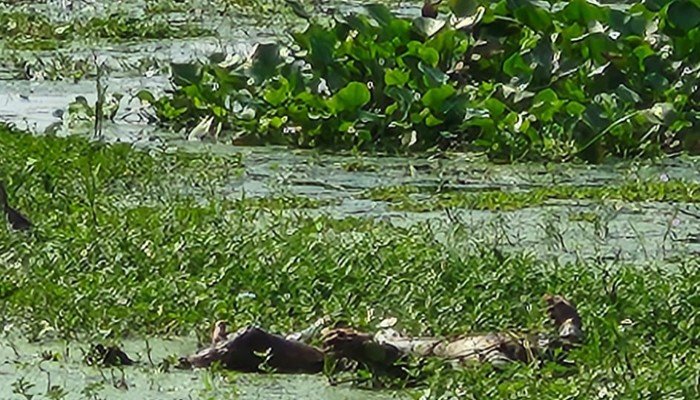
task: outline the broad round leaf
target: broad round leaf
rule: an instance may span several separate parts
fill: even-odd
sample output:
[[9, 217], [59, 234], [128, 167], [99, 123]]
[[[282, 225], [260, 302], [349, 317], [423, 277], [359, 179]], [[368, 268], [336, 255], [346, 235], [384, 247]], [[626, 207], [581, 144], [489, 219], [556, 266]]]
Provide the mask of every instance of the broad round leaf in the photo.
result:
[[371, 99], [371, 94], [365, 83], [351, 82], [336, 93], [333, 97], [330, 103], [332, 109], [337, 112], [350, 110], [351, 111], [357, 110], [367, 104]]
[[421, 100], [423, 105], [430, 108], [432, 110], [438, 111], [442, 111], [443, 105], [446, 99], [447, 99], [454, 95], [456, 91], [455, 88], [450, 85], [444, 85], [437, 88], [433, 88], [427, 91], [423, 96]]
[[676, 1], [669, 5], [667, 12], [667, 19], [671, 25], [681, 30], [686, 33], [692, 29], [700, 25], [700, 8], [691, 1], [689, 0], [682, 0], [680, 1]]
[[386, 86], [403, 86], [409, 81], [410, 77], [410, 72], [398, 69], [387, 69], [385, 72], [384, 79]]

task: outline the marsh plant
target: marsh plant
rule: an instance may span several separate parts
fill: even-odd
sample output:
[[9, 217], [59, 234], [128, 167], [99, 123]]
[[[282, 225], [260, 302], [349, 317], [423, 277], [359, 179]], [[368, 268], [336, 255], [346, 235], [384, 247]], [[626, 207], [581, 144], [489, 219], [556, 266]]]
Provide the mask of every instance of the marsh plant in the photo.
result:
[[[196, 190], [204, 181], [222, 179], [236, 159], [204, 154], [167, 153], [88, 141], [83, 138], [34, 137], [4, 128], [0, 135], [0, 151], [5, 157], [0, 169], [19, 206], [33, 217], [36, 228], [30, 235], [19, 235], [0, 226], [0, 253], [3, 257], [0, 285], [5, 323], [20, 326], [27, 336], [81, 338], [108, 331], [113, 338], [196, 333], [206, 336], [215, 320], [226, 319], [235, 327], [253, 323], [275, 332], [293, 332], [326, 315], [372, 331], [385, 316], [397, 317], [400, 329], [414, 335], [444, 335], [489, 331], [539, 331], [548, 329], [540, 297], [546, 293], [563, 293], [575, 302], [584, 320], [586, 343], [568, 356], [577, 367], [565, 371], [553, 365], [513, 365], [499, 371], [485, 365], [460, 371], [435, 363], [425, 364], [420, 386], [407, 393], [430, 398], [686, 398], [697, 398], [698, 326], [695, 315], [700, 306], [700, 269], [696, 258], [681, 258], [672, 265], [631, 265], [594, 259], [544, 260], [537, 253], [508, 250], [481, 228], [460, 227], [459, 217], [441, 230], [426, 222], [400, 226], [383, 220], [364, 218], [340, 218], [322, 213], [284, 212], [285, 204], [244, 202]], [[36, 389], [17, 383], [16, 390], [32, 395]], [[115, 370], [115, 383], [122, 376]]]
[[142, 39], [164, 39], [212, 35], [212, 32], [192, 22], [185, 21], [181, 22], [170, 20], [162, 15], [138, 18], [122, 13], [115, 13], [109, 16], [88, 18], [88, 19], [75, 18], [68, 21], [56, 21], [47, 16], [35, 11], [27, 11], [19, 8], [0, 11], [0, 46], [5, 48], [27, 50], [53, 50], [80, 41], [100, 40], [119, 41]]
[[424, 149], [434, 147], [455, 147], [483, 151], [498, 160], [543, 159], [600, 161], [610, 156], [631, 157], [698, 151], [696, 82], [699, 72], [695, 40], [689, 39], [700, 32], [700, 5], [688, 0], [634, 2], [602, 4], [582, 0], [545, 2], [524, 0], [478, 1], [447, 1], [451, 14], [438, 19], [397, 17], [382, 3], [365, 6], [366, 12], [334, 17], [331, 24], [310, 21], [304, 29], [291, 33], [291, 47], [273, 43], [259, 44], [250, 57], [229, 58], [215, 53], [208, 61], [172, 64], [172, 93], [157, 99], [144, 92], [163, 124], [191, 128], [207, 118], [253, 143], [281, 143], [304, 147], [379, 149]]

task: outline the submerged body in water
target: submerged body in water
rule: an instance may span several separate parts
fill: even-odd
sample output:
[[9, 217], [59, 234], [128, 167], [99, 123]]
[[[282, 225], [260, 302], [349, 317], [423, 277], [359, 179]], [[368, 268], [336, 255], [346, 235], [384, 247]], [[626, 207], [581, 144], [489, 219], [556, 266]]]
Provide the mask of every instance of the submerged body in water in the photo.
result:
[[218, 322], [214, 335], [217, 339], [211, 346], [180, 360], [181, 367], [206, 368], [217, 362], [227, 369], [244, 372], [274, 371], [281, 373], [318, 373], [322, 371], [326, 357], [343, 362], [342, 365], [360, 364], [377, 372], [395, 376], [401, 373], [400, 362], [408, 357], [434, 357], [462, 365], [472, 362], [488, 362], [497, 365], [507, 362], [531, 362], [537, 359], [564, 362], [561, 355], [582, 341], [582, 324], [576, 308], [563, 297], [546, 295], [545, 299], [548, 313], [557, 330], [556, 334], [536, 334], [524, 335], [513, 333], [468, 334], [450, 338], [420, 337], [409, 337], [390, 329], [382, 329], [373, 335], [361, 332], [349, 327], [333, 327], [322, 330], [322, 349], [309, 344], [310, 332], [319, 331], [320, 320], [306, 332], [283, 336], [270, 333], [256, 327], [246, 327], [223, 339], [217, 334], [220, 326]]

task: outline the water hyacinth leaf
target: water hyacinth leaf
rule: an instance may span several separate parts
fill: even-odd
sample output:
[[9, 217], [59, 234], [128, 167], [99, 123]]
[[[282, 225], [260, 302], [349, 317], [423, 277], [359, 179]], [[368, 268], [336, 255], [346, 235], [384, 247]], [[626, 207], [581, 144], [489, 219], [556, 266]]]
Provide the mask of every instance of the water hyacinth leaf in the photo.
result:
[[358, 129], [355, 134], [358, 139], [359, 143], [371, 142], [372, 140], [372, 135], [370, 131], [366, 129]]
[[371, 94], [365, 83], [358, 82], [351, 82], [336, 93], [330, 101], [329, 105], [334, 112], [351, 111], [355, 111], [369, 103], [371, 99]]
[[427, 127], [434, 127], [439, 125], [443, 123], [444, 122], [442, 119], [435, 117], [432, 113], [428, 113], [424, 121]]
[[492, 97], [483, 103], [485, 107], [492, 118], [498, 118], [506, 111], [507, 107], [503, 102], [497, 99]]
[[410, 75], [409, 71], [402, 70], [398, 69], [386, 69], [384, 77], [384, 81], [386, 86], [403, 86], [410, 80]]
[[546, 89], [536, 94], [533, 99], [533, 104], [530, 110], [531, 113], [537, 117], [537, 119], [543, 122], [550, 122], [553, 120], [554, 116], [559, 110], [562, 104], [554, 90], [550, 89]]
[[282, 127], [286, 122], [287, 121], [287, 117], [286, 116], [282, 117], [274, 116], [276, 117], [271, 118], [269, 122], [269, 125], [276, 129], [278, 129]]
[[445, 84], [449, 80], [449, 76], [440, 70], [436, 68], [431, 67], [423, 62], [418, 62], [418, 70], [423, 73], [424, 79], [426, 81], [426, 85], [430, 87], [433, 86]]
[[[393, 86], [387, 88], [386, 93], [389, 97], [395, 100], [395, 110], [399, 111], [397, 118], [400, 122], [401, 121], [405, 120], [411, 107], [413, 101], [413, 97], [412, 93], [409, 89]], [[392, 114], [397, 111], [391, 111], [388, 106], [386, 112], [388, 114]]]
[[171, 72], [173, 83], [177, 86], [186, 86], [199, 83], [202, 78], [202, 65], [198, 63], [171, 63]]
[[563, 14], [567, 21], [575, 22], [582, 26], [587, 26], [594, 21], [607, 21], [607, 9], [599, 6], [587, 0], [572, 0], [564, 7]]
[[145, 89], [141, 89], [135, 96], [134, 94], [134, 98], [138, 98], [140, 101], [145, 102], [150, 104], [151, 103], [155, 102], [155, 96], [149, 91]]
[[552, 14], [550, 12], [551, 6], [549, 3], [542, 0], [507, 0], [507, 5], [512, 11], [517, 20], [522, 22], [537, 32], [542, 33], [552, 32], [553, 28]]
[[664, 76], [657, 72], [653, 72], [646, 75], [644, 79], [647, 85], [648, 85], [656, 91], [658, 92], [662, 92], [666, 90], [670, 87], [670, 83], [668, 79]]
[[671, 119], [671, 118], [675, 113], [675, 109], [672, 103], [656, 103], [649, 109], [645, 111], [648, 121], [654, 124], [664, 124]]
[[280, 54], [280, 48], [278, 44], [274, 43], [269, 43], [267, 44], [258, 44], [252, 56], [251, 74], [255, 79], [258, 84], [271, 77], [274, 75], [277, 68], [282, 62], [282, 58]]
[[358, 121], [359, 121], [363, 123], [376, 123], [383, 122], [385, 117], [385, 115], [367, 111], [363, 110], [360, 110], [357, 115]]
[[280, 105], [289, 98], [290, 92], [289, 82], [283, 77], [279, 77], [264, 93], [263, 98], [274, 107], [278, 107]]
[[442, 20], [431, 18], [420, 17], [415, 19], [414, 19], [412, 24], [413, 30], [423, 37], [428, 38], [432, 37], [444, 27], [446, 23]]
[[566, 112], [571, 116], [575, 116], [580, 117], [586, 111], [586, 107], [582, 104], [578, 102], [574, 101], [570, 101], [566, 104], [565, 108]]
[[454, 15], [459, 18], [467, 16], [473, 14], [476, 9], [477, 5], [477, 0], [448, 0], [447, 5]]
[[319, 66], [328, 66], [333, 64], [333, 59], [334, 49], [339, 40], [334, 33], [316, 24], [311, 24], [303, 33], [294, 35], [295, 41], [301, 48], [309, 51], [308, 55], [309, 61], [312, 65]]
[[380, 4], [370, 4], [364, 6], [371, 18], [378, 22], [381, 26], [388, 27], [395, 18], [388, 7], [384, 4], [378, 3]]
[[503, 72], [512, 77], [528, 76], [532, 74], [532, 69], [525, 61], [522, 56], [518, 53], [513, 53], [509, 58], [504, 61], [503, 68]]
[[663, 9], [666, 5], [670, 3], [675, 0], [645, 0], [644, 2], [644, 6], [649, 10], [655, 12], [657, 12]]
[[619, 98], [626, 103], [637, 104], [642, 101], [641, 97], [634, 91], [628, 87], [621, 83], [615, 91]]
[[408, 52], [407, 50], [406, 55], [415, 56], [430, 66], [436, 67], [439, 61], [440, 57], [439, 53], [433, 48], [427, 46], [420, 42], [416, 41], [412, 41], [407, 44]]
[[432, 110], [438, 111], [442, 111], [443, 105], [445, 101], [456, 93], [456, 89], [452, 86], [447, 84], [440, 87], [430, 89], [422, 96], [421, 101], [424, 106], [428, 107]]
[[700, 9], [692, 0], [679, 0], [672, 3], [668, 6], [666, 18], [670, 25], [680, 30], [684, 33], [688, 33], [691, 30], [699, 26], [700, 26]]

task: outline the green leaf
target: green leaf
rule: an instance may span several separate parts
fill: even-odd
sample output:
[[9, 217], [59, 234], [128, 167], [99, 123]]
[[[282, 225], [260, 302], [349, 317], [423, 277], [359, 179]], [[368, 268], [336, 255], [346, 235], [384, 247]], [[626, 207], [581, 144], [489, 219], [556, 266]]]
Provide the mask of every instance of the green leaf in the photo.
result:
[[450, 9], [455, 16], [461, 18], [473, 14], [476, 9], [477, 4], [477, 0], [448, 0], [447, 4]]
[[552, 14], [550, 12], [551, 6], [548, 2], [541, 0], [507, 0], [508, 7], [512, 10], [515, 18], [539, 33], [547, 33], [553, 30]]
[[[274, 107], [278, 107], [280, 105], [289, 98], [290, 92], [289, 83], [284, 77], [280, 77], [264, 92], [263, 98]], [[276, 88], [272, 86], [278, 86]]]
[[382, 26], [384, 27], [389, 26], [394, 19], [396, 19], [388, 7], [384, 4], [370, 4], [364, 6], [370, 16]]
[[274, 75], [277, 68], [282, 62], [282, 58], [279, 52], [280, 49], [278, 44], [272, 43], [266, 44], [258, 44], [252, 56], [252, 63], [250, 71], [252, 76], [258, 84], [271, 77]]
[[680, 1], [675, 1], [668, 6], [667, 15], [667, 21], [674, 27], [686, 33], [692, 29], [700, 26], [700, 8], [690, 0], [678, 0]]
[[439, 125], [443, 123], [444, 121], [436, 117], [431, 113], [429, 113], [426, 118], [424, 122], [426, 126], [430, 127], [434, 127]]
[[615, 91], [619, 98], [626, 103], [637, 104], [642, 101], [641, 97], [634, 91], [628, 87], [621, 83]]
[[433, 36], [441, 30], [446, 25], [444, 21], [439, 19], [419, 17], [419, 18], [414, 19], [412, 24], [413, 30], [425, 38], [429, 38]]
[[144, 89], [141, 89], [134, 97], [144, 102], [150, 103], [154, 103], [155, 102], [155, 98], [153, 94], [149, 91]]
[[400, 70], [398, 69], [388, 69], [385, 71], [384, 80], [386, 86], [403, 86], [410, 80], [410, 75], [409, 71]]
[[434, 111], [442, 111], [443, 105], [445, 101], [456, 93], [455, 88], [450, 85], [445, 84], [437, 88], [433, 88], [429, 90], [422, 96], [421, 100], [423, 105], [429, 108]]
[[586, 107], [582, 104], [578, 102], [574, 101], [571, 101], [566, 104], [565, 109], [567, 113], [571, 116], [575, 116], [580, 117], [586, 111]]
[[503, 72], [512, 77], [516, 77], [529, 76], [532, 74], [532, 70], [529, 65], [525, 62], [523, 58], [518, 52], [512, 54], [509, 58], [504, 61], [503, 68]]
[[331, 108], [334, 112], [351, 111], [355, 111], [367, 104], [368, 104], [371, 99], [371, 93], [365, 84], [360, 82], [350, 82], [333, 96], [329, 104]]
[[530, 110], [530, 112], [543, 122], [551, 122], [554, 116], [559, 110], [561, 106], [561, 102], [555, 92], [551, 89], [545, 89], [535, 95], [533, 99], [533, 104]]
[[423, 75], [426, 81], [426, 85], [430, 87], [447, 83], [449, 78], [447, 74], [436, 68], [431, 67], [422, 62], [418, 62], [418, 69]]
[[171, 63], [171, 71], [173, 83], [177, 86], [186, 86], [199, 83], [202, 78], [202, 65], [198, 63]]

